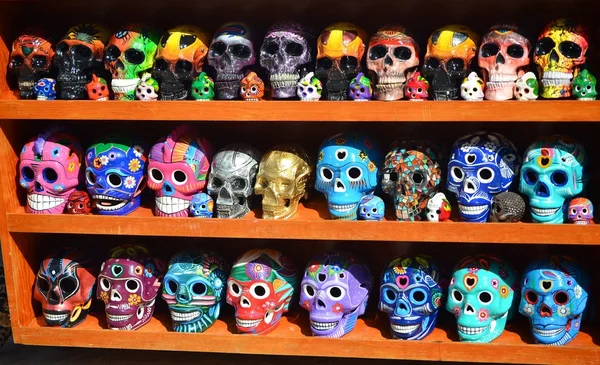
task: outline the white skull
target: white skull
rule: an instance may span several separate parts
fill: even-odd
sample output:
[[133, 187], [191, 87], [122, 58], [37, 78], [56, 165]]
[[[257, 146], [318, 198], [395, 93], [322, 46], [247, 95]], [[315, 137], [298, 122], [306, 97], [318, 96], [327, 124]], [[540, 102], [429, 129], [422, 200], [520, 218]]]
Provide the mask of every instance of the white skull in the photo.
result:
[[471, 101], [479, 101], [483, 100], [484, 96], [484, 82], [475, 72], [471, 72], [468, 77], [463, 80], [461, 87], [461, 96], [464, 100]]
[[297, 96], [303, 101], [317, 101], [321, 98], [322, 90], [322, 84], [320, 80], [315, 77], [313, 72], [311, 72], [298, 81], [297, 87]]
[[433, 222], [439, 222], [440, 212], [442, 208], [443, 203], [446, 198], [444, 193], [439, 192], [435, 196], [428, 201], [427, 206], [427, 217], [428, 221]]
[[517, 100], [523, 101], [534, 100], [538, 98], [538, 94], [539, 90], [538, 82], [534, 73], [532, 72], [528, 72], [518, 79], [515, 84], [514, 95]]
[[158, 82], [150, 77], [150, 74], [144, 74], [136, 89], [136, 99], [143, 101], [156, 101], [158, 98], [157, 90], [158, 92]]

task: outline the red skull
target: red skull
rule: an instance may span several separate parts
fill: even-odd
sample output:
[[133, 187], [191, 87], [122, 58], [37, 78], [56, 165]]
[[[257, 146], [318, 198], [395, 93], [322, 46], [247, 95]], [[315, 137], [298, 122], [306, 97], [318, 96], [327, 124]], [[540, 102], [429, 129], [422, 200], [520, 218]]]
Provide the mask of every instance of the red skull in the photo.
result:
[[76, 190], [69, 196], [66, 211], [66, 212], [70, 214], [90, 214], [91, 210], [91, 202], [88, 194], [83, 191]]

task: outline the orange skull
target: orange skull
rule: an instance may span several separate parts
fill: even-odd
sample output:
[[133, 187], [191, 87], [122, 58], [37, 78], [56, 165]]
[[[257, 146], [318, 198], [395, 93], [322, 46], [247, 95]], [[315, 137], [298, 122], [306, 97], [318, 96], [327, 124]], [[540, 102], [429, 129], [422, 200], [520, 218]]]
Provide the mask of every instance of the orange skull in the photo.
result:
[[264, 93], [264, 82], [259, 78], [255, 72], [251, 72], [240, 82], [240, 95], [244, 100], [249, 101], [255, 101], [262, 100]]

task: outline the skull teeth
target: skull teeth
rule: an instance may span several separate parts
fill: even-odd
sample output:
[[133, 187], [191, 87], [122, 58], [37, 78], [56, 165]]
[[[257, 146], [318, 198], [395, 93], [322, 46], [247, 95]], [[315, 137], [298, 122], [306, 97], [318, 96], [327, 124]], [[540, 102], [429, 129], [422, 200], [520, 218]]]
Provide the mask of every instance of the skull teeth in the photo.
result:
[[170, 312], [171, 314], [172, 320], [175, 322], [188, 322], [193, 320], [199, 317], [200, 316], [200, 312], [199, 311], [187, 312], [179, 312], [171, 310]]
[[217, 81], [221, 82], [222, 80], [223, 82], [230, 81], [238, 81], [242, 79], [244, 75], [240, 74], [236, 74], [222, 73], [218, 73], [216, 82]]
[[481, 327], [469, 327], [458, 325], [457, 324], [458, 330], [458, 331], [468, 335], [475, 335], [480, 334], [485, 331], [488, 327], [489, 326]]
[[494, 73], [490, 73], [489, 76], [489, 81], [492, 82], [513, 82], [519, 77], [515, 74], [508, 74]]
[[171, 197], [161, 196], [163, 197], [156, 197], [155, 199], [156, 207], [162, 212], [168, 214], [173, 214], [188, 209], [190, 202], [182, 199]]
[[351, 211], [357, 207], [357, 204], [337, 205], [329, 203], [329, 208], [337, 212], [347, 212]]
[[129, 320], [133, 315], [134, 314], [128, 315], [112, 315], [107, 313], [107, 319], [112, 322], [123, 322]]
[[48, 97], [43, 95], [37, 95], [37, 100], [48, 100]]
[[320, 322], [312, 321], [311, 319], [310, 323], [312, 328], [317, 329], [315, 330], [323, 331], [330, 330], [334, 328], [338, 325], [339, 321], [333, 322]]
[[555, 214], [559, 211], [560, 208], [555, 208], [543, 209], [539, 208], [531, 207], [533, 214], [540, 216], [551, 216]]
[[477, 215], [483, 213], [488, 207], [487, 205], [477, 206], [473, 206], [459, 205], [459, 209], [461, 213], [469, 215]]
[[66, 320], [69, 316], [69, 314], [68, 313], [64, 314], [52, 314], [44, 313], [44, 316], [47, 321], [54, 322], [62, 322]]
[[263, 319], [253, 320], [246, 320], [238, 318], [236, 318], [236, 324], [238, 327], [249, 328], [255, 327], [259, 325], [262, 320]]
[[138, 84], [140, 80], [139, 78], [136, 78], [132, 79], [112, 79], [111, 83], [111, 87], [114, 93], [128, 93], [134, 91]]
[[54, 198], [46, 195], [34, 194], [28, 194], [27, 199], [28, 205], [31, 209], [39, 211], [43, 210], [47, 210], [58, 206], [64, 203], [64, 199], [58, 198]]
[[126, 205], [128, 201], [104, 195], [92, 195], [92, 199], [96, 201], [95, 205], [98, 210], [107, 211], [112, 211], [120, 209]]
[[565, 326], [557, 329], [551, 330], [544, 330], [533, 327], [532, 328], [533, 332], [538, 335], [544, 337], [553, 337], [558, 335], [565, 330]]
[[584, 220], [579, 220], [572, 222], [577, 225], [586, 225], [590, 224], [590, 221]]
[[571, 81], [573, 77], [573, 74], [569, 72], [549, 71], [544, 71], [542, 78], [542, 82], [543, 86], [559, 86], [570, 85]]
[[394, 332], [404, 334], [409, 334], [414, 332], [420, 328], [422, 324], [412, 325], [403, 326], [399, 325], [391, 324], [391, 327]]
[[32, 81], [19, 80], [18, 83], [19, 87], [22, 88], [33, 88], [36, 82]]

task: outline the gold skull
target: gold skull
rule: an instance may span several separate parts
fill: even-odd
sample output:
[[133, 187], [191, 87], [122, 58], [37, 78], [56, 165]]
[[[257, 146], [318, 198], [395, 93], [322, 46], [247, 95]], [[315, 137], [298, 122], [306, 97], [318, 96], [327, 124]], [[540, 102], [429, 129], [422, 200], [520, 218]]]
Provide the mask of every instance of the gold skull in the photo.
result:
[[312, 169], [310, 160], [303, 148], [297, 145], [279, 145], [264, 154], [260, 163], [255, 186], [255, 193], [262, 196], [263, 219], [289, 219], [295, 215], [301, 197], [307, 199], [310, 189], [310, 182]]

